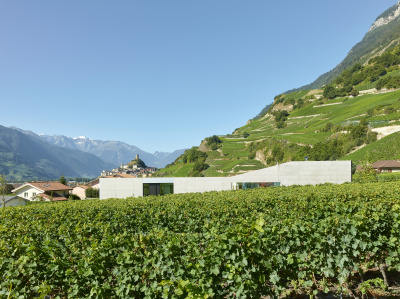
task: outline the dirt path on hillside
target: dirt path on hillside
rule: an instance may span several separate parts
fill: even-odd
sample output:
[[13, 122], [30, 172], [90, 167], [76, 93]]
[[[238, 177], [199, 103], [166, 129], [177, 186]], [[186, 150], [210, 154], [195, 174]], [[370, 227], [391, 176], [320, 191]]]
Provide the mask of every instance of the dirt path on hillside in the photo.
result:
[[371, 131], [378, 133], [377, 139], [379, 140], [389, 135], [400, 131], [400, 125], [393, 125], [395, 126], [391, 126], [375, 128], [371, 129]]
[[314, 108], [322, 107], [336, 105], [343, 104], [343, 102], [339, 102], [337, 103], [333, 103], [318, 105], [312, 107]]

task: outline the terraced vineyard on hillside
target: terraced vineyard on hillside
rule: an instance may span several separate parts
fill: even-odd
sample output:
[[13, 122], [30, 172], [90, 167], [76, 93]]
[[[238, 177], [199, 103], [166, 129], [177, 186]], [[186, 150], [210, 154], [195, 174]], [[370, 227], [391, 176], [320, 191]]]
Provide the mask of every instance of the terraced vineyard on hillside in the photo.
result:
[[[238, 129], [231, 135], [219, 136], [222, 142], [222, 146], [216, 150], [207, 149], [207, 144], [203, 142], [205, 150], [208, 155], [206, 162], [210, 167], [204, 172], [204, 176], [223, 176], [236, 174], [246, 171], [263, 168], [281, 162], [296, 160], [304, 160], [306, 153], [302, 156], [296, 156], [306, 144], [311, 147], [319, 143], [323, 143], [330, 139], [334, 139], [345, 132], [346, 126], [355, 125], [363, 118], [367, 116], [368, 127], [372, 129], [379, 127], [400, 125], [400, 91], [392, 91], [384, 93], [363, 95], [351, 98], [347, 97], [324, 101], [322, 105], [318, 100], [314, 100], [305, 107], [291, 112], [285, 123], [286, 127], [278, 129], [275, 124], [274, 115], [268, 114]], [[372, 162], [387, 159], [400, 159], [400, 154], [398, 150], [398, 134], [394, 133], [384, 139], [372, 142], [353, 154], [338, 156], [337, 159], [352, 160], [359, 164], [367, 158]], [[172, 167], [161, 170], [162, 175], [179, 176], [187, 176], [193, 165], [181, 163], [178, 159]], [[252, 157], [250, 143], [259, 144], [267, 141], [269, 143], [258, 150], [258, 154]], [[279, 161], [273, 156], [274, 145], [279, 145], [284, 151], [284, 156]], [[326, 132], [325, 127], [330, 124], [334, 127], [343, 127], [337, 131]], [[367, 112], [372, 109], [381, 109], [381, 113], [368, 117]], [[389, 113], [384, 112], [389, 107], [397, 107]], [[381, 144], [385, 149], [379, 149], [379, 156], [376, 150]], [[283, 104], [281, 108], [291, 109]], [[249, 134], [246, 138], [242, 136], [245, 133]]]
[[[393, 135], [381, 139], [387, 135], [377, 134], [377, 128], [388, 127], [396, 128], [400, 123], [400, 69], [400, 45], [389, 49], [380, 56], [373, 57], [365, 66], [357, 65], [345, 71], [328, 86], [319, 90], [304, 90], [277, 96], [269, 110], [261, 117], [251, 121], [231, 134], [219, 136], [221, 143], [213, 148], [208, 145], [207, 139], [203, 140], [198, 149], [207, 153], [207, 158], [202, 162], [209, 166], [206, 170], [204, 166], [194, 175], [215, 176], [226, 176], [270, 166], [287, 161], [302, 160], [307, 156], [309, 160], [322, 160], [351, 159], [357, 164], [388, 159], [400, 159], [396, 130], [392, 130]], [[160, 171], [158, 176], [191, 176], [195, 161], [190, 165], [178, 158], [175, 162]]]

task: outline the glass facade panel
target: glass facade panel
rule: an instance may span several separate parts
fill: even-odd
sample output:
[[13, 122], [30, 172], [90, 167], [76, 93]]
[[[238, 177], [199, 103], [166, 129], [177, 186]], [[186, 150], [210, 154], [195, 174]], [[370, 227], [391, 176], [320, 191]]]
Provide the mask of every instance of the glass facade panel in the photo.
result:
[[173, 193], [174, 188], [173, 183], [144, 183], [143, 186], [143, 196], [158, 195], [174, 194]]
[[247, 189], [251, 189], [263, 187], [267, 187], [280, 186], [280, 182], [239, 182], [241, 183], [236, 183], [233, 185], [233, 189], [242, 189], [246, 190]]
[[173, 183], [161, 183], [160, 186], [160, 195], [173, 194]]

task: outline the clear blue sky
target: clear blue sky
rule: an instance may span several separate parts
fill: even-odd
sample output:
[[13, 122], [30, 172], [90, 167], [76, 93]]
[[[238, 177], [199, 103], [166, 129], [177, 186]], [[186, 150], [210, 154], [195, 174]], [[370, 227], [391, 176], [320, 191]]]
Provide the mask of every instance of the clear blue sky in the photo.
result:
[[174, 150], [199, 145], [203, 138], [217, 134], [229, 134], [255, 116], [281, 92], [310, 83], [320, 75], [336, 66], [346, 55], [353, 45], [360, 41], [378, 15], [396, 3], [396, 0], [342, 0], [332, 1], [310, 0], [269, 1], [265, 0], [240, 1], [236, 0], [116, 0], [21, 1], [5, 0], [0, 2], [0, 94], [1, 104], [0, 125], [15, 126], [38, 133], [67, 135], [73, 137], [84, 135], [94, 139], [123, 141], [150, 152]]

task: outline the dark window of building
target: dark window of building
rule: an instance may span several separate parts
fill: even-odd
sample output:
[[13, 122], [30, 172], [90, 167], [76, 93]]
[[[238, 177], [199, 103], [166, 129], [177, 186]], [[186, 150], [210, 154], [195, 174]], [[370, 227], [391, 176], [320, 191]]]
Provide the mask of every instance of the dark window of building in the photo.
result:
[[236, 186], [234, 186], [234, 189], [252, 189], [256, 188], [265, 187], [280, 186], [280, 183], [278, 182], [244, 182], [242, 183], [236, 183]]
[[144, 184], [143, 185], [143, 196], [158, 195], [174, 194], [173, 193], [173, 183], [146, 183]]

